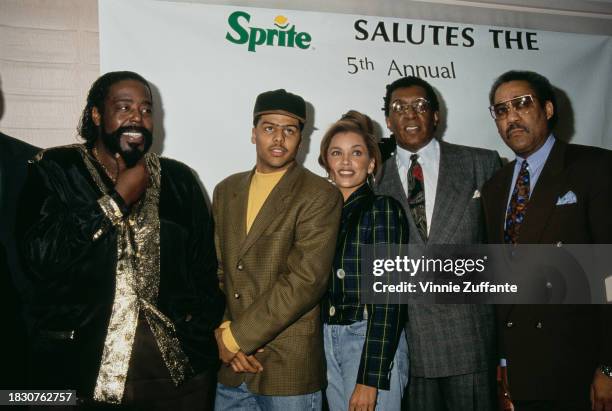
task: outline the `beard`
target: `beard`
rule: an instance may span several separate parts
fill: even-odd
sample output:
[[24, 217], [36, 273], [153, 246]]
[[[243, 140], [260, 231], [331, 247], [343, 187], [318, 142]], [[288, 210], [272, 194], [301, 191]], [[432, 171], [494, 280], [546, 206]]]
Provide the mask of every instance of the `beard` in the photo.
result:
[[[100, 130], [102, 141], [111, 154], [119, 153], [128, 168], [134, 167], [143, 156], [147, 153], [151, 146], [153, 141], [152, 133], [146, 128], [138, 126], [124, 126], [126, 127], [121, 127], [110, 133], [106, 133], [102, 126]], [[127, 132], [137, 132], [142, 134], [144, 141], [143, 149], [141, 150], [137, 144], [125, 143], [130, 148], [124, 149], [121, 145], [121, 136]]]

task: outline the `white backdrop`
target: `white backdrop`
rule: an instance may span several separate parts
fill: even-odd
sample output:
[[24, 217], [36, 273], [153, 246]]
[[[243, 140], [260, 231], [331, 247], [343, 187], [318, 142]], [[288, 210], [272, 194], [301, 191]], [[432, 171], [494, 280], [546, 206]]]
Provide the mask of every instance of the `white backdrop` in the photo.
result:
[[[324, 174], [317, 162], [320, 139], [326, 128], [348, 109], [356, 109], [368, 114], [378, 123], [382, 136], [389, 136], [381, 109], [386, 85], [403, 75], [403, 66], [429, 66], [433, 71], [454, 68], [454, 78], [428, 78], [442, 97], [447, 124], [443, 137], [446, 141], [495, 149], [508, 158], [513, 157], [499, 137], [487, 109], [489, 87], [498, 75], [509, 69], [529, 69], [545, 74], [568, 100], [563, 131], [575, 143], [612, 148], [612, 122], [608, 117], [611, 108], [612, 37], [583, 35], [472, 25], [327, 13], [139, 0], [99, 0], [101, 72], [126, 69], [139, 72], [153, 84], [159, 94], [155, 135], [163, 155], [183, 161], [196, 170], [208, 191], [229, 174], [251, 168], [255, 161], [255, 151], [250, 142], [253, 106], [256, 95], [263, 91], [280, 88], [302, 95], [310, 105], [314, 129], [303, 143], [301, 158], [312, 171]], [[271, 31], [304, 33], [300, 38], [311, 39], [304, 48], [278, 46], [278, 34], [269, 45], [263, 44], [249, 52], [249, 45], [230, 42], [226, 37], [270, 36]], [[249, 23], [244, 16], [231, 26], [229, 20], [236, 11], [250, 15]], [[516, 41], [506, 44], [505, 38], [522, 38], [521, 50]], [[408, 26], [412, 31], [415, 45], [406, 40]]]

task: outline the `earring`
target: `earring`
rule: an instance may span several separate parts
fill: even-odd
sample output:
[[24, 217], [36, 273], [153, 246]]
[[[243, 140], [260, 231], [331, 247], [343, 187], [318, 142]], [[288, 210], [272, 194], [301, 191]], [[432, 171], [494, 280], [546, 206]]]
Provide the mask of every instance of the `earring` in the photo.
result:
[[327, 181], [330, 183], [335, 186], [336, 185], [335, 181], [334, 181], [329, 173], [328, 173], [327, 177]]
[[375, 178], [372, 172], [367, 175], [366, 182], [373, 190], [375, 183]]

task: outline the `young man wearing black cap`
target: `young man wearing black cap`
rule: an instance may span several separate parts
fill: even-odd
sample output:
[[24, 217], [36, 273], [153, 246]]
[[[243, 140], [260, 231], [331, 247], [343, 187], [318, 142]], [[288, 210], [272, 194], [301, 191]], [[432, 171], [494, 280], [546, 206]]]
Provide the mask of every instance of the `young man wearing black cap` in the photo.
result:
[[262, 93], [257, 97], [253, 117], [252, 143], [256, 146], [257, 160], [253, 170], [229, 176], [217, 186], [214, 193], [213, 210], [220, 280], [226, 296], [227, 305], [223, 323], [215, 333], [221, 359], [225, 365], [219, 372], [215, 409], [220, 410], [243, 409], [247, 404], [254, 409], [268, 410], [321, 409], [321, 390], [325, 382], [324, 359], [318, 303], [325, 292], [335, 244], [342, 202], [339, 190], [296, 163], [295, 159], [301, 140], [301, 133], [306, 119], [304, 99], [282, 89]]

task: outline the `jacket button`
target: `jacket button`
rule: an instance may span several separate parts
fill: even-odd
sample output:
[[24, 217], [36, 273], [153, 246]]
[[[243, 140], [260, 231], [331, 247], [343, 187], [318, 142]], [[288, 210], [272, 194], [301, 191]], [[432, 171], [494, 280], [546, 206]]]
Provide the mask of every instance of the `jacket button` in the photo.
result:
[[546, 284], [546, 288], [551, 289], [553, 286], [551, 282], [549, 280]]
[[335, 307], [333, 306], [332, 305], [329, 309], [329, 314], [330, 316], [334, 316], [336, 311]]
[[539, 322], [536, 324], [536, 328], [541, 329], [543, 328], [543, 323], [541, 322]]
[[346, 274], [344, 270], [341, 268], [337, 270], [336, 274], [339, 279], [343, 279], [344, 278]]
[[507, 328], [512, 328], [514, 325], [514, 323], [510, 321], [508, 321], [506, 325]]
[[243, 268], [243, 264], [242, 261], [239, 261], [237, 265], [237, 269], [240, 271], [242, 271], [244, 267]]
[[238, 293], [234, 293], [234, 297], [235, 299], [239, 299], [240, 298], [240, 294]]
[[193, 317], [192, 316], [189, 312], [185, 317], [185, 322], [187, 322], [191, 321]]

